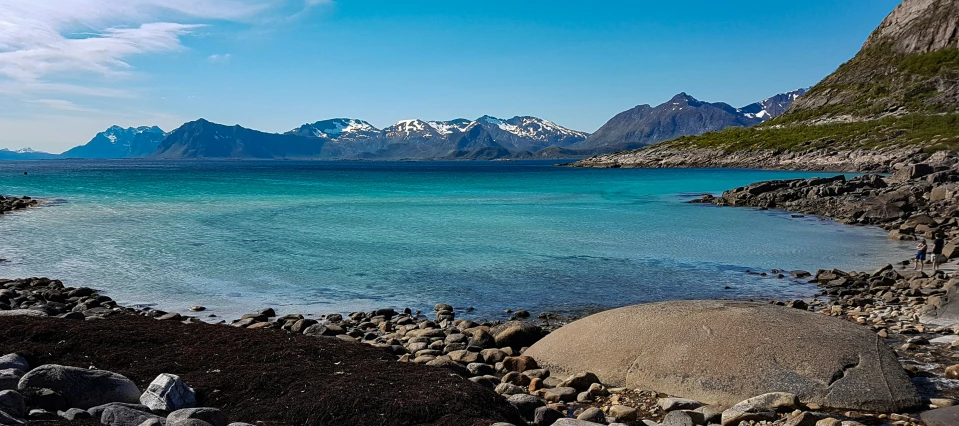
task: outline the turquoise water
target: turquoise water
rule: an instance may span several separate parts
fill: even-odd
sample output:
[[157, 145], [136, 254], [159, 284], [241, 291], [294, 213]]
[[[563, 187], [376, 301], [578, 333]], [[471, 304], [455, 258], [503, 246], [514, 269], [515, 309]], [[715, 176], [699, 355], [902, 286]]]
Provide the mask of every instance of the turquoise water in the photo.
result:
[[388, 307], [423, 309], [440, 302], [477, 309], [476, 315], [496, 316], [507, 308], [569, 312], [583, 309], [680, 298], [782, 298], [814, 295], [815, 287], [790, 281], [744, 274], [746, 270], [839, 268], [864, 270], [908, 255], [909, 246], [887, 240], [880, 230], [845, 226], [813, 218], [791, 218], [787, 213], [687, 204], [690, 198], [762, 180], [816, 176], [812, 173], [729, 170], [574, 169], [552, 167], [548, 162], [389, 163], [383, 162], [51, 162], [0, 162], [0, 193], [54, 198], [64, 201], [48, 207], [0, 217], [0, 256], [11, 261], [0, 265], [0, 277], [47, 276], [62, 279], [68, 285], [100, 288], [122, 303], [157, 304], [161, 309], [181, 311], [196, 303], [226, 317], [270, 305], [287, 312], [318, 314]]

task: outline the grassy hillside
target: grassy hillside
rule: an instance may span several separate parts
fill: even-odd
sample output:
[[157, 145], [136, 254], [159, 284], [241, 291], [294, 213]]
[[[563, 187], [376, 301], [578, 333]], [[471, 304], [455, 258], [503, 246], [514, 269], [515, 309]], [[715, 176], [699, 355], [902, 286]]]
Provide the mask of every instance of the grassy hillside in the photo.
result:
[[666, 144], [678, 147], [720, 148], [731, 151], [769, 149], [788, 151], [800, 151], [813, 148], [838, 148], [848, 149], [911, 145], [923, 146], [929, 152], [946, 149], [959, 151], [959, 113], [935, 114], [914, 113], [898, 117], [889, 117], [872, 120], [814, 125], [798, 123], [750, 128], [731, 128], [694, 137], [679, 138]]

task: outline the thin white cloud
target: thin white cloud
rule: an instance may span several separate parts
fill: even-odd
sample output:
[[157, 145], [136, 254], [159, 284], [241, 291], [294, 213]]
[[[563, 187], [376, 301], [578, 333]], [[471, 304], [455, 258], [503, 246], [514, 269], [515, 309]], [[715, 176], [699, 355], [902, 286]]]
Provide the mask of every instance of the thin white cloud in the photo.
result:
[[98, 110], [79, 105], [71, 101], [60, 99], [34, 99], [27, 102], [44, 106], [51, 109], [64, 111], [79, 112], [95, 112]]
[[213, 54], [213, 55], [208, 56], [207, 61], [211, 63], [223, 63], [228, 62], [231, 58], [231, 54]]
[[252, 20], [264, 11], [282, 4], [284, 0], [0, 0], [0, 79], [30, 83], [48, 81], [67, 74], [75, 78], [77, 73], [111, 77], [126, 74], [132, 71], [127, 59], [135, 55], [168, 52], [182, 49], [181, 38], [199, 27], [203, 21], [219, 20], [238, 21]]

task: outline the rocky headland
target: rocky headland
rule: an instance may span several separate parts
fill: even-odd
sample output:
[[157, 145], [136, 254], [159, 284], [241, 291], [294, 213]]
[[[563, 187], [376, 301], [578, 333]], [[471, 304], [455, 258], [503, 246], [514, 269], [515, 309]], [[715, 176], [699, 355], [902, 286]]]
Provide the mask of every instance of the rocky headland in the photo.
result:
[[943, 151], [932, 153], [925, 152], [919, 147], [892, 147], [880, 149], [857, 149], [847, 150], [827, 148], [815, 148], [793, 151], [774, 149], [730, 151], [720, 148], [680, 147], [664, 144], [641, 149], [591, 157], [575, 163], [563, 164], [572, 167], [613, 168], [729, 168], [816, 171], [891, 173], [908, 164], [924, 163], [937, 167], [951, 167], [959, 161], [955, 153]]

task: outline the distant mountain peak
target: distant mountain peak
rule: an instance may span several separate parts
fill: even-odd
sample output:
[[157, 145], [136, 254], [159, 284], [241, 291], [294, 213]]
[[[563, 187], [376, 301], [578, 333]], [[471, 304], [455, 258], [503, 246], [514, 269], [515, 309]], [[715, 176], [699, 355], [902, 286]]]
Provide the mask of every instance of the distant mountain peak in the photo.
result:
[[61, 156], [67, 158], [120, 158], [143, 157], [154, 151], [165, 135], [162, 129], [156, 126], [144, 126], [124, 128], [117, 125], [113, 125], [99, 133], [85, 145], [78, 146], [65, 152]]
[[327, 137], [333, 139], [358, 135], [367, 137], [379, 132], [379, 130], [366, 121], [357, 119], [347, 118], [334, 118], [305, 124], [286, 133], [290, 134], [295, 134], [300, 136], [317, 137]]
[[577, 144], [572, 148], [591, 150], [617, 150], [635, 148], [669, 140], [684, 136], [692, 136], [733, 126], [747, 127], [759, 124], [784, 112], [795, 99], [806, 92], [802, 89], [774, 96], [739, 109], [722, 102], [703, 102], [684, 92], [679, 93], [666, 102], [655, 107], [643, 104], [618, 114], [593, 134], [584, 142]]

